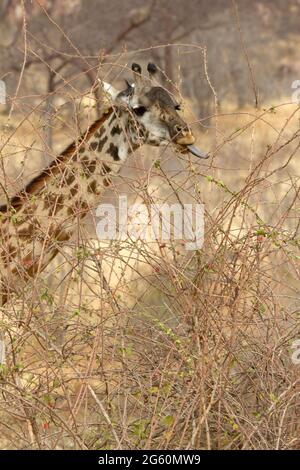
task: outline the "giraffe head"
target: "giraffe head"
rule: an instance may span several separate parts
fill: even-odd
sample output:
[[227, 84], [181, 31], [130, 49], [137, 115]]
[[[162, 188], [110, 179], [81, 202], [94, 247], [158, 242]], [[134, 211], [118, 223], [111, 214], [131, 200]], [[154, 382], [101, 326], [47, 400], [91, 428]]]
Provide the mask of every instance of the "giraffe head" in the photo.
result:
[[132, 68], [135, 81], [131, 84], [127, 82], [127, 88], [120, 92], [114, 89], [111, 85], [104, 83], [104, 88], [110, 95], [113, 100], [114, 104], [118, 109], [127, 111], [129, 118], [129, 124], [127, 129], [130, 140], [134, 145], [147, 144], [154, 146], [164, 146], [171, 143], [179, 152], [184, 153], [189, 151], [200, 158], [207, 158], [208, 155], [194, 147], [195, 138], [186, 122], [179, 115], [180, 106], [163, 87], [153, 85], [152, 79], [157, 70], [155, 64], [149, 63], [147, 69], [151, 79], [147, 79], [142, 76], [142, 70], [139, 64], [133, 63]]

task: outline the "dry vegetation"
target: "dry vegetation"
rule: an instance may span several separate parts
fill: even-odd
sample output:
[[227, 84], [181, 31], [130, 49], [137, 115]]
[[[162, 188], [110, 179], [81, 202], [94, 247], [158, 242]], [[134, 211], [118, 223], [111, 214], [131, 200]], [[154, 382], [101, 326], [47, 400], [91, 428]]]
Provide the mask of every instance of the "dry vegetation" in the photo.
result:
[[[300, 339], [299, 262], [300, 227], [299, 218], [299, 105], [291, 102], [288, 89], [277, 99], [263, 87], [264, 100], [253, 106], [256, 86], [261, 84], [251, 63], [262, 64], [261, 50], [249, 57], [247, 42], [229, 75], [234, 83], [234, 71], [242, 68], [247, 80], [246, 103], [241, 103], [240, 89], [218, 87], [216, 75], [217, 64], [210, 68], [210, 29], [207, 33], [207, 51], [203, 52], [196, 27], [191, 38], [182, 32], [184, 45], [135, 51], [136, 37], [131, 45], [132, 52], [118, 52], [132, 30], [116, 32], [116, 49], [95, 62], [86, 46], [68, 32], [68, 16], [63, 33], [54, 27], [53, 37], [59, 37], [53, 48], [58, 57], [47, 59], [45, 69], [20, 69], [16, 83], [18, 92], [1, 115], [1, 161], [5, 190], [12, 194], [41, 167], [78, 135], [78, 131], [95, 118], [98, 110], [92, 106], [97, 74], [117, 80], [128, 72], [125, 66], [135, 57], [156, 55], [163, 69], [173, 60], [173, 79], [183, 93], [187, 114], [202, 148], [211, 150], [213, 156], [203, 164], [192, 157], [176, 156], [172, 150], [160, 151], [144, 148], [131, 158], [100, 201], [116, 202], [119, 194], [127, 194], [131, 202], [196, 202], [205, 204], [205, 240], [202, 250], [185, 251], [184, 243], [128, 240], [108, 243], [98, 241], [95, 234], [95, 207], [83, 224], [80, 220], [75, 235], [46, 270], [24, 286], [18, 296], [13, 294], [2, 310], [1, 325], [7, 339], [7, 359], [0, 372], [0, 447], [4, 449], [297, 449], [300, 443], [300, 368], [291, 361], [293, 341]], [[42, 1], [32, 13], [34, 28], [30, 30], [30, 16], [23, 24], [21, 11], [19, 47], [26, 62], [35, 59], [39, 65], [46, 60], [37, 25], [54, 25], [55, 9], [46, 15]], [[76, 73], [70, 68], [63, 77], [59, 75], [60, 59], [67, 57], [57, 45], [66, 44], [74, 57], [90, 62], [91, 83], [85, 81], [87, 70]], [[196, 115], [199, 82], [193, 87], [195, 70], [188, 67], [192, 59], [203, 69], [202, 115]], [[142, 36], [148, 32], [147, 13], [135, 10], [132, 31]], [[246, 24], [238, 25], [235, 8], [229, 8], [228, 17], [237, 34], [252, 35]], [[41, 92], [36, 73], [44, 85], [48, 83], [46, 69], [59, 77], [55, 90]], [[289, 38], [277, 38], [276, 48], [294, 53]], [[211, 29], [218, 28], [219, 12], [212, 10]], [[268, 21], [268, 1], [264, 7], [257, 1], [264, 22]], [[147, 35], [145, 47], [166, 43], [159, 37], [152, 43]], [[39, 49], [34, 48], [33, 37], [40, 39]], [[274, 33], [265, 27], [264, 39]], [[290, 82], [300, 78], [299, 74], [289, 76]], [[299, 2], [286, 2], [297, 9]], [[185, 91], [190, 85], [194, 91], [190, 94]]]

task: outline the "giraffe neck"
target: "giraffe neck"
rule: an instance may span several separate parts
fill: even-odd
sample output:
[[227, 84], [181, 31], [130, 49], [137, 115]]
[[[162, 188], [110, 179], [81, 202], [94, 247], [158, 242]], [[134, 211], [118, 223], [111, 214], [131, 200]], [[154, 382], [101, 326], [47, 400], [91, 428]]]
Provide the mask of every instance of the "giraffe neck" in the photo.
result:
[[133, 131], [133, 124], [129, 114], [130, 113], [114, 110], [111, 115], [101, 127], [101, 128], [90, 137], [89, 142], [84, 145], [80, 148], [79, 153], [81, 156], [86, 156], [90, 159], [98, 159], [101, 155], [101, 161], [110, 162], [112, 171], [114, 170], [118, 171], [127, 158], [138, 146]]
[[1, 218], [0, 233], [3, 242], [0, 252], [0, 262], [9, 267], [9, 271], [20, 273], [24, 271], [25, 277], [32, 276], [37, 270], [41, 271], [58, 252], [60, 244], [70, 239], [77, 226], [77, 221], [81, 218], [99, 202], [99, 196], [110, 183], [110, 175], [117, 174], [127, 158], [139, 145], [134, 124], [128, 112], [122, 112], [118, 110], [110, 110], [109, 115], [95, 122], [81, 138], [69, 146], [55, 161], [35, 178], [18, 194], [7, 205], [0, 207]]
[[[0, 205], [0, 213], [4, 213], [11, 209], [15, 212], [21, 209], [29, 198], [40, 192], [46, 186], [51, 187], [61, 186], [63, 191], [68, 188], [73, 180], [73, 170], [81, 166], [86, 178], [89, 179], [98, 175], [96, 170], [100, 170], [100, 175], [103, 176], [103, 168], [106, 175], [108, 173], [114, 174], [117, 173], [127, 158], [137, 147], [141, 145], [141, 137], [136, 135], [135, 125], [127, 112], [121, 112], [111, 108], [108, 112], [108, 116], [104, 115], [101, 119], [95, 121], [79, 139], [71, 144], [45, 169], [37, 176], [30, 181], [25, 187], [6, 204]], [[60, 174], [63, 175], [62, 181], [55, 177]], [[108, 186], [108, 177], [105, 181], [105, 186]], [[68, 195], [74, 197], [74, 190]], [[70, 178], [65, 177], [69, 172], [71, 174]]]

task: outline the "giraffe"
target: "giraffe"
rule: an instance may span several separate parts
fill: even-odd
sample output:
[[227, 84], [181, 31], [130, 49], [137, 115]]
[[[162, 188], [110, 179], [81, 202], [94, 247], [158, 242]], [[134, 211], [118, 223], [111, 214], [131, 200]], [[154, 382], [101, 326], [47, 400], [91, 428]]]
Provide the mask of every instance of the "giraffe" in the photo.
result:
[[160, 146], [173, 145], [177, 151], [183, 153], [190, 152], [201, 159], [209, 157], [194, 146], [195, 139], [189, 127], [178, 114], [179, 106], [167, 91], [161, 87], [154, 85], [152, 80], [157, 70], [155, 64], [149, 63], [147, 68], [150, 78], [143, 77], [141, 65], [133, 63], [132, 68], [134, 79], [133, 84], [127, 83], [127, 87], [119, 92], [112, 86], [103, 82], [103, 88], [110, 95], [111, 105], [104, 115], [93, 123], [80, 138], [71, 144], [17, 194], [0, 207], [0, 234], [1, 238], [0, 259], [1, 272], [0, 287], [0, 300], [2, 295], [2, 307], [7, 301], [7, 292], [19, 285], [19, 280], [26, 282], [36, 274], [42, 272], [54, 257], [58, 254], [63, 243], [70, 239], [76, 227], [76, 222], [84, 217], [99, 200], [100, 195], [111, 182], [110, 176], [117, 174], [129, 155], [142, 145]]

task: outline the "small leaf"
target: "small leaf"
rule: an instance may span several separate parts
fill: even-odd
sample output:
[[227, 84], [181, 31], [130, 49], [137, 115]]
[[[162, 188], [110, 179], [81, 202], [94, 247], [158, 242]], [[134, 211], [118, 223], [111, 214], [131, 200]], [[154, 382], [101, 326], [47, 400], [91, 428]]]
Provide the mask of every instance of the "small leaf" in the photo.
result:
[[170, 427], [174, 422], [174, 417], [172, 415], [168, 415], [164, 417], [162, 421], [162, 424], [168, 427]]
[[271, 392], [269, 395], [271, 401], [275, 403], [278, 401], [278, 398]]

